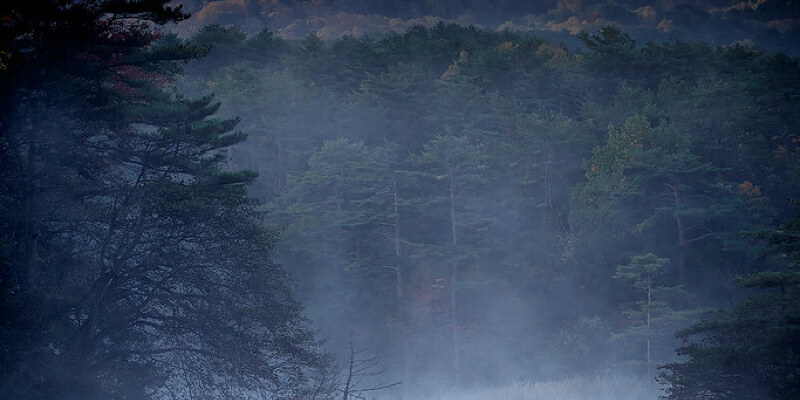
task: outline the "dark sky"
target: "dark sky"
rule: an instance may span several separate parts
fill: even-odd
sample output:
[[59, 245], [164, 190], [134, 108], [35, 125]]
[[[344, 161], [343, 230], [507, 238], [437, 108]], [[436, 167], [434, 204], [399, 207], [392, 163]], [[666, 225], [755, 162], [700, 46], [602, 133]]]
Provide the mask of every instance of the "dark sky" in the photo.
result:
[[371, 34], [389, 31], [401, 32], [413, 25], [431, 25], [441, 20], [490, 29], [511, 29], [547, 35], [573, 35], [582, 30], [592, 32], [604, 25], [617, 25], [629, 32], [641, 43], [664, 40], [673, 37], [683, 40], [702, 40], [719, 46], [739, 42], [798, 55], [800, 46], [800, 0], [703, 0], [697, 1], [675, 0], [647, 1], [627, 0], [551, 0], [537, 1], [515, 0], [242, 0], [186, 0], [182, 2], [193, 15], [191, 20], [181, 25], [179, 29], [186, 33], [210, 23], [241, 25], [247, 32], [256, 32], [266, 28], [287, 38], [300, 38], [313, 31], [323, 38], [334, 38], [346, 34]]

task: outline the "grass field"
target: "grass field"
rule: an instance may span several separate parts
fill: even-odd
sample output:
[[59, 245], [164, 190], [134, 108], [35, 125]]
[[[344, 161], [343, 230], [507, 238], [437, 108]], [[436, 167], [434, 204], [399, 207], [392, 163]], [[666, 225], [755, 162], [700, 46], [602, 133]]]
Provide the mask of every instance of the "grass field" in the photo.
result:
[[[648, 382], [632, 377], [611, 375], [613, 376], [579, 377], [556, 381], [538, 382], [515, 382], [495, 387], [466, 389], [455, 392], [432, 393], [428, 395], [417, 395], [402, 400], [657, 400], [659, 392], [657, 384]], [[390, 398], [381, 398], [376, 400], [395, 400]]]

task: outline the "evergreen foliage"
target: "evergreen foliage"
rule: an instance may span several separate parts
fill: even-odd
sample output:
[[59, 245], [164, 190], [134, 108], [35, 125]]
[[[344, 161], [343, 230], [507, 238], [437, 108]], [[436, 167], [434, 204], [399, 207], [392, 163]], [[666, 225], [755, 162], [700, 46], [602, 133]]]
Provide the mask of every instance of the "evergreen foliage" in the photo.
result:
[[[760, 271], [752, 262], [764, 249], [740, 232], [767, 231], [790, 212], [786, 198], [797, 198], [797, 146], [798, 66], [796, 60], [743, 46], [714, 47], [698, 42], [637, 43], [634, 36], [612, 26], [580, 37], [587, 49], [578, 52], [533, 36], [442, 23], [430, 28], [415, 27], [402, 34], [323, 41], [314, 34], [298, 42], [285, 41], [269, 61], [192, 66], [229, 107], [224, 113], [241, 115], [255, 145], [233, 148], [233, 162], [263, 171], [281, 171], [277, 180], [263, 174], [253, 187], [281, 219], [284, 235], [277, 251], [299, 279], [300, 292], [335, 347], [345, 348], [346, 329], [352, 325], [367, 333], [366, 344], [399, 361], [387, 373], [407, 383], [406, 391], [422, 390], [438, 383], [491, 382], [512, 378], [578, 374], [603, 368], [644, 370], [644, 336], [653, 339], [651, 367], [670, 359], [671, 331], [694, 322], [698, 310], [718, 307], [730, 289], [729, 276]], [[664, 268], [650, 282], [652, 299], [645, 305], [635, 279], [614, 279], [619, 265], [633, 265], [630, 258], [653, 253]], [[256, 36], [237, 42], [245, 59]], [[652, 312], [651, 332], [641, 330], [647, 311]]]
[[[667, 398], [796, 398], [797, 221], [773, 230], [794, 213], [788, 198], [798, 198], [800, 69], [795, 59], [740, 45], [719, 47], [675, 40], [642, 45], [616, 26], [578, 35], [586, 50], [576, 52], [534, 36], [440, 23], [395, 34], [324, 41], [314, 33], [294, 43], [265, 30], [250, 37], [237, 27], [208, 26], [186, 41], [156, 28], [187, 17], [164, 1], [41, 1], [4, 3], [0, 45], [0, 78], [3, 112], [0, 116], [0, 314], [0, 393], [6, 397], [55, 398], [237, 397], [328, 398], [336, 379], [274, 257], [297, 279], [298, 294], [336, 352], [355, 329], [380, 356], [397, 361], [385, 372], [409, 394], [446, 382], [460, 385], [573, 375], [608, 369], [641, 371], [666, 360], [661, 377]], [[721, 307], [735, 275], [755, 295], [696, 324], [696, 310]], [[679, 327], [683, 361], [667, 357], [670, 333]]]
[[239, 120], [214, 117], [220, 105], [208, 96], [193, 100], [182, 97], [169, 87], [184, 61], [204, 55], [207, 49], [189, 45], [172, 36], [162, 39], [157, 26], [187, 18], [179, 9], [168, 7], [166, 0], [128, 1], [4, 2], [1, 48], [10, 60], [2, 72], [3, 103], [1, 147], [2, 271], [0, 278], [0, 342], [0, 397], [33, 399], [138, 398], [229, 398], [246, 394], [300, 399], [317, 384], [314, 380], [328, 364], [288, 287], [286, 275], [272, 258], [277, 234], [265, 228], [256, 201], [248, 196], [245, 186], [255, 178], [251, 172], [226, 169], [228, 149], [246, 138], [234, 129]]
[[738, 287], [748, 290], [749, 295], [732, 309], [722, 310], [675, 334], [684, 343], [676, 351], [687, 360], [665, 364], [659, 377], [666, 385], [665, 399], [703, 398], [742, 399], [758, 398], [785, 399], [796, 398], [800, 392], [800, 378], [797, 373], [800, 361], [797, 337], [800, 330], [800, 275], [796, 270], [800, 257], [796, 244], [797, 226], [795, 217], [791, 222], [776, 230], [756, 234], [767, 242], [769, 260], [765, 259], [764, 263], [771, 266], [764, 270], [737, 278]]

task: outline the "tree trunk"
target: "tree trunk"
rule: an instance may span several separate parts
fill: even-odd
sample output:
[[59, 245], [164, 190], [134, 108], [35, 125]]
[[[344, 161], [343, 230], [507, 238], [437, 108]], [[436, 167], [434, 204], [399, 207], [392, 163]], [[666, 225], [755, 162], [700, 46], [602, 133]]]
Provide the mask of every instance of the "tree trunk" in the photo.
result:
[[401, 261], [402, 249], [400, 239], [399, 212], [399, 197], [396, 179], [393, 184], [394, 188], [394, 235], [395, 255], [396, 263], [395, 267], [396, 277], [396, 293], [398, 305], [398, 311], [401, 327], [401, 335], [403, 359], [403, 378], [404, 388], [408, 387], [410, 380], [410, 348], [408, 334], [409, 324], [405, 301], [403, 271], [402, 272]]
[[450, 208], [451, 236], [452, 240], [451, 242], [454, 248], [457, 244], [457, 233], [456, 226], [455, 205], [454, 203], [455, 193], [454, 170], [451, 168], [449, 172], [449, 192]]
[[687, 243], [684, 223], [683, 218], [679, 213], [681, 205], [681, 197], [677, 185], [665, 184], [672, 189], [675, 207], [675, 214], [674, 218], [676, 222], [678, 234], [678, 273], [680, 282], [685, 283], [687, 278], [686, 263], [686, 249]]
[[393, 184], [394, 188], [394, 237], [395, 251], [395, 255], [398, 259], [401, 255], [400, 228], [399, 225], [399, 198], [397, 184], [396, 179]]
[[24, 192], [23, 209], [23, 235], [24, 257], [23, 261], [24, 269], [21, 274], [21, 278], [23, 286], [26, 290], [32, 290], [36, 284], [38, 272], [39, 250], [38, 203], [37, 205], [38, 183], [36, 160], [37, 156], [36, 135], [31, 129], [31, 141], [28, 146], [27, 163], [27, 169], [26, 173], [28, 177], [30, 186], [30, 190]]
[[[453, 350], [453, 366], [454, 378], [456, 385], [460, 385], [460, 339], [458, 329], [458, 306], [457, 295], [458, 273], [458, 264], [453, 260], [451, 260], [451, 274], [450, 285], [451, 291], [450, 295], [451, 299], [451, 330]], [[454, 172], [452, 167], [449, 172], [449, 188], [450, 210], [450, 216], [452, 240], [452, 250], [455, 251], [457, 243], [457, 234], [455, 208], [455, 191]]]
[[651, 359], [651, 319], [651, 289], [652, 283], [648, 283], [647, 293], [646, 326], [646, 339], [647, 343], [646, 354], [646, 373], [648, 381], [651, 379], [650, 369]]

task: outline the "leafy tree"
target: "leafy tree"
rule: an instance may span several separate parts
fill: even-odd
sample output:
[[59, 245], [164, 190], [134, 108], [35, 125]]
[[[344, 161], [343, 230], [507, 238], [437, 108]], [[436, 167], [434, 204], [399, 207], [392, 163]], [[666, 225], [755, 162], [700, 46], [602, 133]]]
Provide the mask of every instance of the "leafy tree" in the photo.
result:
[[664, 399], [706, 398], [735, 399], [770, 398], [775, 399], [792, 399], [800, 395], [800, 384], [796, 372], [800, 363], [797, 335], [800, 312], [798, 305], [798, 284], [800, 277], [796, 272], [778, 272], [764, 271], [738, 280], [743, 288], [760, 288], [759, 292], [751, 295], [733, 309], [720, 311], [690, 328], [680, 331], [677, 335], [684, 343], [677, 351], [679, 355], [688, 357], [687, 361], [670, 363], [663, 366], [660, 380], [666, 384]]
[[[435, 350], [450, 349], [455, 336], [463, 381], [507, 379], [509, 372], [494, 365], [514, 365], [533, 376], [553, 376], [547, 365], [591, 366], [592, 353], [587, 343], [602, 345], [611, 326], [629, 346], [619, 353], [621, 362], [645, 363], [644, 328], [647, 310], [651, 311], [651, 324], [652, 360], [660, 360], [667, 327], [686, 310], [719, 303], [730, 295], [727, 275], [764, 269], [746, 262], [760, 245], [747, 242], [738, 233], [766, 227], [791, 211], [779, 199], [796, 197], [798, 140], [798, 77], [796, 60], [744, 46], [713, 47], [704, 43], [672, 41], [637, 46], [633, 35], [612, 27], [581, 36], [587, 49], [581, 52], [534, 37], [442, 23], [430, 28], [415, 26], [404, 33], [326, 41], [313, 34], [298, 42], [279, 41], [266, 32], [246, 39], [232, 31], [229, 62], [206, 75], [198, 86], [221, 94], [224, 115], [239, 115], [252, 140], [231, 150], [230, 165], [258, 170], [262, 175], [255, 190], [285, 222], [280, 256], [298, 277], [305, 299], [336, 292], [310, 304], [324, 331], [341, 333], [340, 321], [357, 321], [356, 329], [372, 330], [381, 356], [404, 354], [407, 386], [423, 387], [425, 379], [439, 380], [452, 370], [452, 357], [426, 357]], [[642, 290], [613, 279], [617, 266], [630, 264], [630, 255], [652, 253], [671, 259], [671, 266], [655, 279], [650, 307], [630, 301], [645, 298]], [[478, 149], [455, 174], [454, 199], [449, 196], [447, 159], [472, 145]], [[255, 55], [255, 42], [265, 45], [266, 57]], [[333, 333], [329, 342], [334, 348], [345, 335]], [[536, 351], [549, 343], [559, 344], [555, 351]], [[450, 280], [453, 262], [457, 265], [457, 285]], [[601, 9], [634, 15], [618, 6]], [[696, 298], [681, 290], [681, 282], [696, 293]], [[629, 320], [614, 310], [627, 306]], [[451, 312], [454, 287], [457, 313]]]
[[225, 150], [245, 137], [232, 130], [238, 121], [213, 118], [219, 106], [208, 97], [190, 101], [164, 87], [180, 69], [179, 61], [195, 58], [206, 52], [170, 37], [159, 43], [157, 25], [186, 18], [180, 11], [166, 6], [167, 1], [34, 2], [9, 4], [11, 23], [3, 25], [3, 46], [15, 60], [2, 74], [4, 112], [2, 116], [2, 195], [3, 255], [0, 303], [2, 344], [1, 396], [12, 398], [228, 398], [246, 393], [283, 398], [303, 397], [316, 372], [327, 364], [285, 283], [285, 274], [270, 258], [276, 234], [264, 228], [255, 202], [246, 195], [245, 185], [253, 179], [252, 173], [225, 170]]
[[[367, 74], [362, 81], [358, 92], [354, 93], [352, 108], [349, 112], [355, 121], [363, 121], [364, 125], [362, 140], [369, 144], [377, 144], [384, 140], [391, 140], [406, 149], [414, 151], [420, 148], [430, 137], [431, 133], [441, 121], [434, 106], [429, 103], [432, 95], [430, 91], [436, 77], [425, 70], [418, 64], [401, 64], [387, 68], [388, 70], [379, 74]], [[358, 130], [352, 129], [353, 134], [357, 136]]]
[[[300, 173], [306, 167], [308, 157], [334, 132], [350, 129], [347, 122], [341, 115], [345, 105], [336, 103], [334, 94], [325, 87], [310, 87], [290, 70], [274, 70], [245, 61], [230, 64], [216, 71], [201, 92], [214, 91], [223, 103], [220, 111], [223, 115], [240, 118], [242, 128], [248, 131], [248, 144], [231, 148], [230, 159], [233, 164], [259, 172], [259, 177], [250, 191], [261, 200], [270, 201], [290, 188], [290, 176]], [[313, 116], [306, 113], [310, 109], [316, 110]]]
[[600, 85], [596, 91], [604, 96], [611, 95], [620, 81], [625, 77], [636, 73], [639, 66], [635, 40], [629, 35], [616, 26], [606, 26], [601, 28], [597, 34], [579, 33], [578, 37], [590, 52], [586, 56], [585, 63], [589, 69], [599, 75], [595, 83]]
[[645, 342], [645, 374], [648, 380], [652, 379], [651, 369], [655, 359], [664, 356], [657, 350], [671, 346], [670, 336], [677, 329], [689, 322], [691, 313], [675, 309], [675, 307], [685, 306], [692, 297], [684, 288], [677, 286], [665, 286], [658, 283], [658, 278], [666, 273], [671, 260], [664, 258], [660, 258], [651, 253], [632, 256], [629, 264], [617, 266], [614, 278], [627, 280], [638, 292], [643, 293], [644, 298], [636, 302], [625, 311], [628, 321], [628, 328], [616, 337], [619, 339], [629, 341], [643, 338]]
[[[209, 53], [204, 60], [202, 71], [211, 71], [220, 67], [230, 62], [233, 57], [243, 53], [247, 36], [239, 27], [226, 27], [216, 24], [206, 26], [202, 28], [191, 38], [190, 43], [197, 46], [204, 46], [210, 49]], [[197, 69], [194, 73], [198, 73], [202, 70]]]
[[669, 263], [669, 259], [657, 258], [652, 252], [644, 255], [633, 256], [630, 263], [626, 265], [621, 265], [617, 267], [615, 278], [626, 279], [632, 281], [631, 284], [636, 288], [646, 293], [646, 300], [642, 302], [641, 306], [639, 310], [633, 310], [633, 315], [638, 314], [644, 314], [644, 334], [646, 341], [646, 366], [647, 376], [650, 377], [651, 351], [651, 332], [652, 326], [651, 321], [653, 306], [653, 291], [656, 277], [662, 274], [666, 271], [666, 267]]
[[342, 86], [342, 90], [355, 90], [365, 75], [373, 74], [385, 69], [384, 62], [377, 50], [369, 38], [358, 38], [348, 35], [337, 41], [331, 46], [331, 56], [339, 61], [336, 73], [336, 78], [333, 83], [338, 86]]
[[292, 235], [313, 235], [313, 238], [299, 238], [289, 237], [286, 250], [290, 252], [301, 252], [318, 261], [336, 259], [349, 268], [357, 268], [364, 263], [381, 264], [380, 259], [395, 253], [395, 244], [392, 239], [382, 244], [374, 238], [389, 236], [389, 232], [382, 232], [394, 222], [395, 184], [392, 155], [382, 148], [369, 148], [362, 143], [341, 139], [327, 142], [309, 158], [309, 169], [291, 184], [292, 190], [281, 200], [289, 202], [282, 212], [287, 219], [287, 223], [305, 228], [292, 230]]
[[[274, 204], [286, 227], [280, 253], [283, 259], [292, 261], [297, 276], [303, 279], [304, 299], [313, 305], [320, 296], [336, 294], [337, 302], [327, 302], [314, 320], [329, 332], [332, 344], [344, 346], [348, 330], [369, 325], [374, 332], [365, 338], [375, 349], [400, 348], [405, 345], [407, 329], [406, 297], [408, 272], [404, 254], [408, 244], [402, 227], [404, 215], [404, 187], [398, 178], [399, 161], [394, 145], [387, 143], [381, 147], [372, 147], [345, 139], [328, 141], [310, 157], [307, 171], [292, 180], [289, 191]], [[357, 308], [362, 312], [352, 313]]]
[[489, 228], [494, 222], [487, 209], [487, 199], [479, 195], [481, 187], [490, 181], [487, 155], [482, 145], [468, 136], [456, 136], [452, 134], [438, 135], [425, 145], [423, 151], [416, 157], [417, 173], [422, 178], [428, 178], [428, 185], [435, 184], [427, 191], [416, 195], [416, 200], [425, 205], [419, 208], [428, 224], [434, 223], [439, 226], [424, 226], [427, 232], [415, 231], [415, 238], [428, 244], [427, 249], [431, 256], [441, 259], [442, 264], [450, 265], [448, 281], [450, 310], [450, 327], [452, 342], [452, 375], [456, 382], [460, 381], [462, 349], [459, 317], [460, 313], [459, 289], [466, 285], [461, 274], [471, 265], [475, 265], [482, 255], [490, 238], [478, 233]]
[[[724, 238], [714, 228], [725, 221], [722, 217], [743, 206], [738, 197], [727, 187], [721, 184], [721, 170], [692, 152], [688, 135], [680, 130], [663, 124], [653, 129], [644, 116], [634, 115], [626, 120], [622, 127], [611, 130], [606, 143], [593, 149], [592, 157], [585, 165], [587, 182], [577, 188], [576, 195], [588, 208], [581, 211], [586, 213], [585, 226], [604, 227], [618, 234], [618, 239], [626, 241], [635, 237], [642, 238], [643, 244], [652, 249], [660, 248], [676, 254], [678, 279], [682, 282], [688, 282], [689, 274], [687, 257], [693, 243]], [[674, 227], [664, 232], [662, 223], [671, 219]], [[661, 238], [670, 236], [676, 238], [665, 243]]]
[[791, 399], [800, 395], [800, 379], [797, 373], [800, 363], [797, 335], [800, 328], [800, 275], [796, 271], [800, 257], [798, 250], [798, 218], [772, 232], [761, 232], [756, 235], [769, 243], [766, 255], [772, 259], [769, 269], [738, 278], [737, 285], [752, 292], [734, 308], [716, 312], [695, 325], [678, 332], [677, 336], [684, 344], [675, 351], [688, 359], [663, 365], [659, 378], [665, 385], [665, 399], [711, 398], [720, 399], [749, 399], [754, 398]]

